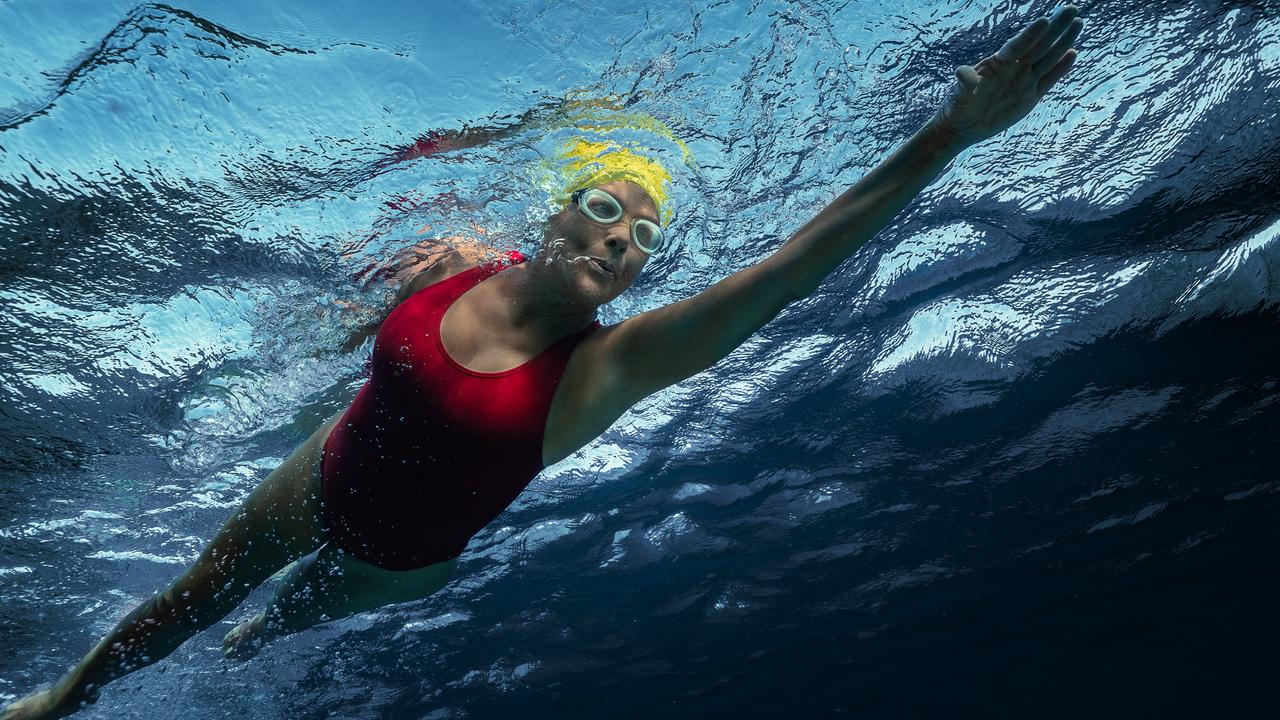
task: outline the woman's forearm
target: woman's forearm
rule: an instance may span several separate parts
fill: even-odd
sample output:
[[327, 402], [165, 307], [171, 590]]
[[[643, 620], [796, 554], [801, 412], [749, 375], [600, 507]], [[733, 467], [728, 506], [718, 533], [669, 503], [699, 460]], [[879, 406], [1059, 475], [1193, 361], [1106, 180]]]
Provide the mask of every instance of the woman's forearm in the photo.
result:
[[825, 277], [881, 230], [966, 147], [952, 135], [931, 120], [887, 158], [802, 227], [775, 253], [797, 298], [806, 296], [815, 291]]

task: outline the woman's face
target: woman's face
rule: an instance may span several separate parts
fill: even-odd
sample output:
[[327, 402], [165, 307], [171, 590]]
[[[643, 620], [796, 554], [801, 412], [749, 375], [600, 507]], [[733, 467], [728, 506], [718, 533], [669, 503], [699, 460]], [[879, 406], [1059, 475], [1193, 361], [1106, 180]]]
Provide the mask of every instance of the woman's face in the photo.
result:
[[[634, 244], [631, 237], [631, 223], [639, 217], [658, 224], [656, 205], [641, 187], [629, 181], [614, 181], [597, 186], [617, 199], [623, 207], [623, 217], [618, 221], [607, 224], [598, 223], [587, 216], [572, 202], [548, 220], [540, 259], [562, 272], [568, 288], [585, 302], [602, 305], [617, 297], [633, 283], [649, 257]], [[609, 268], [604, 268], [595, 260], [602, 260]]]

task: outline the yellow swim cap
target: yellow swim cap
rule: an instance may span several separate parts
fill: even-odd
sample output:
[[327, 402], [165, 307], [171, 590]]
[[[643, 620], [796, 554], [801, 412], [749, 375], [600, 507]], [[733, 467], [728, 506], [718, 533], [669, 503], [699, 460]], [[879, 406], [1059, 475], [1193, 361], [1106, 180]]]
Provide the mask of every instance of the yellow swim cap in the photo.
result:
[[536, 184], [546, 190], [554, 203], [562, 206], [569, 202], [572, 191], [614, 181], [628, 180], [643, 188], [657, 206], [660, 223], [666, 226], [673, 216], [669, 192], [672, 176], [654, 155], [664, 140], [677, 147], [684, 165], [693, 167], [692, 156], [687, 147], [664, 122], [646, 113], [625, 110], [625, 106], [615, 98], [571, 93], [550, 117], [536, 124], [551, 136], [561, 138], [551, 159], [542, 161], [535, 177]]
[[563, 144], [558, 153], [565, 184], [553, 199], [560, 204], [568, 203], [572, 192], [578, 188], [595, 187], [605, 183], [617, 181], [630, 181], [641, 187], [656, 204], [660, 221], [664, 225], [669, 224], [672, 213], [669, 207], [667, 188], [671, 180], [670, 175], [662, 165], [656, 161], [608, 141], [598, 142], [575, 138]]

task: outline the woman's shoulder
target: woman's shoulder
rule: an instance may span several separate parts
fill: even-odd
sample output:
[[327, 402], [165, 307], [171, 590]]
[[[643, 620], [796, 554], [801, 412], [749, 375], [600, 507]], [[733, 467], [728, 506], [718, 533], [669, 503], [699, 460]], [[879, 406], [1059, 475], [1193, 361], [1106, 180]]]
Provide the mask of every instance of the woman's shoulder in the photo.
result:
[[423, 289], [467, 270], [502, 258], [506, 255], [483, 242], [460, 236], [439, 241], [441, 249], [437, 259], [424, 268], [408, 277], [401, 278], [401, 287], [397, 297], [396, 304]]
[[503, 256], [504, 254], [485, 242], [462, 236], [449, 238], [444, 241], [450, 248], [449, 257], [455, 265], [461, 265], [464, 269], [496, 260]]
[[521, 262], [527, 259], [521, 252], [513, 250], [502, 251], [485, 242], [471, 238], [459, 236], [442, 241], [449, 247], [442, 264], [447, 265], [452, 274], [481, 265], [497, 262], [507, 265]]

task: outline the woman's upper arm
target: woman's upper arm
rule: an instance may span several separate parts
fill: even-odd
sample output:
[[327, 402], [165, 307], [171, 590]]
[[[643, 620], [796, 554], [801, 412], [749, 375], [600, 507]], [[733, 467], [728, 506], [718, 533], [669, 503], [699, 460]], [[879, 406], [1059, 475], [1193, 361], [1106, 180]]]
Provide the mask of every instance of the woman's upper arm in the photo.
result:
[[620, 371], [614, 377], [623, 387], [619, 389], [632, 403], [710, 367], [725, 357], [771, 320], [788, 304], [798, 299], [783, 280], [781, 260], [775, 255], [723, 279], [693, 297], [627, 319], [613, 329], [605, 343], [607, 362]]

